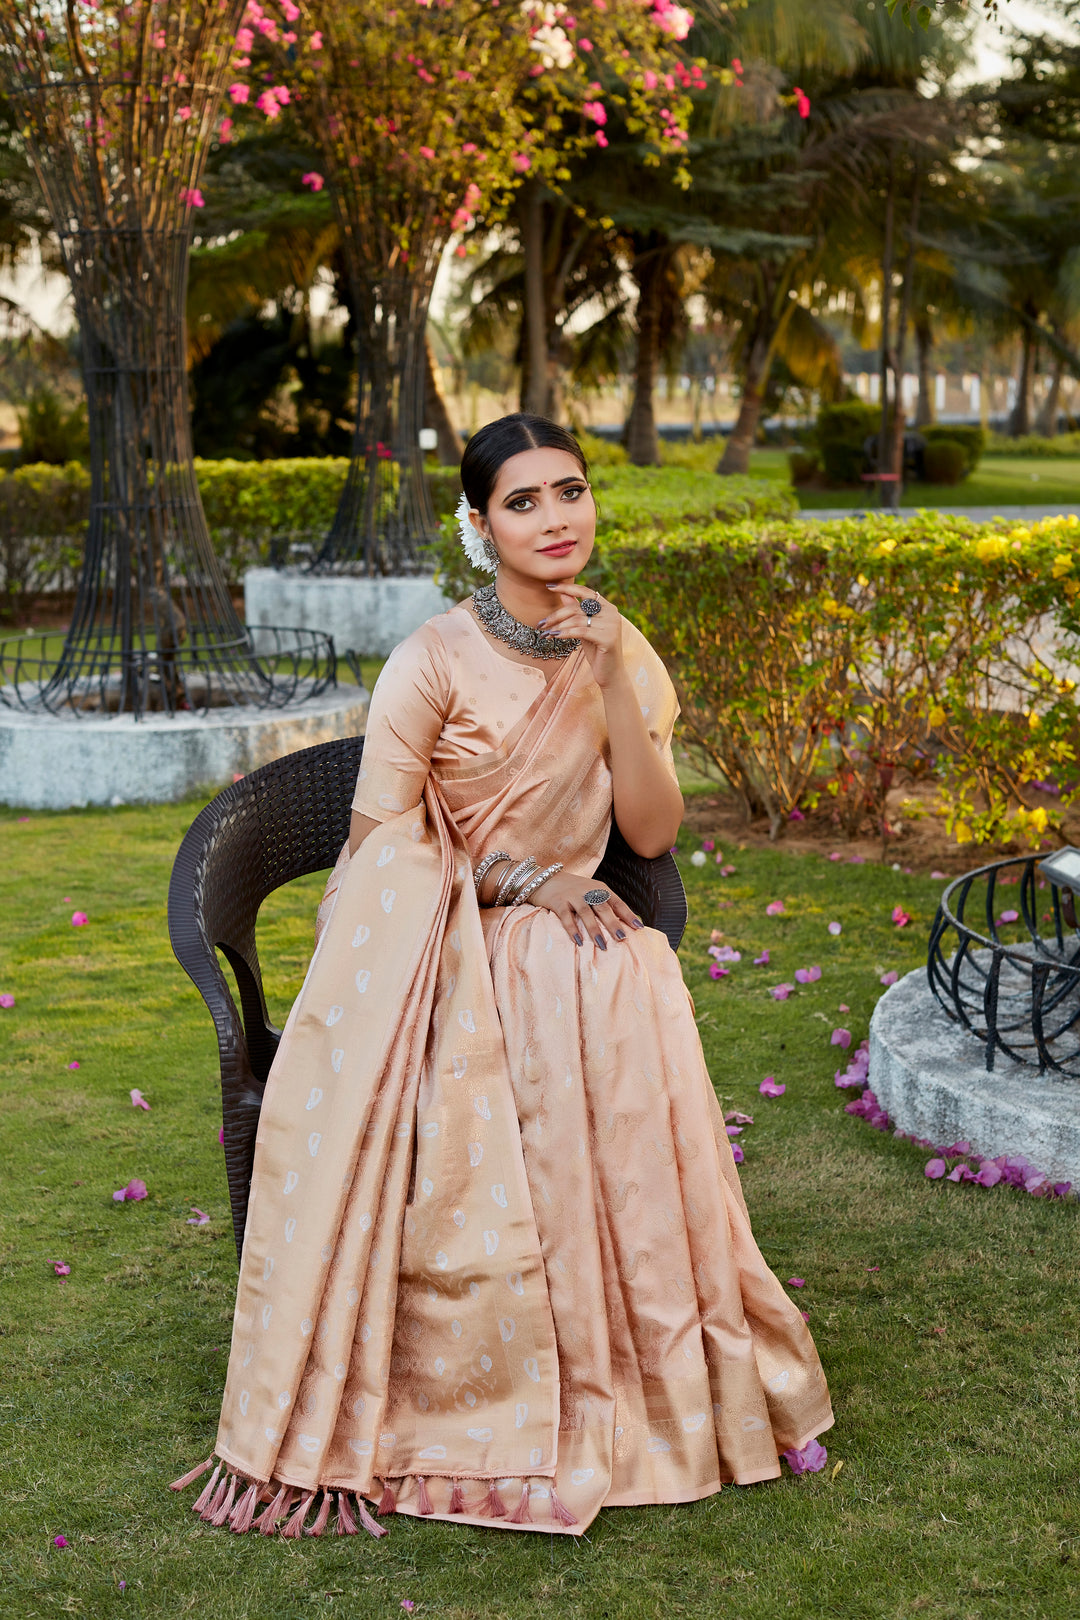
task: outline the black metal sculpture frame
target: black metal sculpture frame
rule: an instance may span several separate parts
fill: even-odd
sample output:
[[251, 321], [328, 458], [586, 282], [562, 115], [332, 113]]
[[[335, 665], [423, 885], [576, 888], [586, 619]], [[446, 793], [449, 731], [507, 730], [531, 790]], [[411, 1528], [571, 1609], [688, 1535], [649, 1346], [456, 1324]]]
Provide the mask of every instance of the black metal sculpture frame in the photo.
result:
[[[986, 1069], [992, 1072], [998, 1052], [1015, 1062], [1037, 1065], [1038, 1072], [1080, 1078], [1080, 932], [1059, 889], [1039, 877], [1037, 854], [987, 864], [950, 883], [942, 896], [929, 939], [928, 976], [931, 989], [947, 1015], [983, 1043]], [[1016, 920], [1006, 922], [997, 909], [1003, 905], [1001, 875], [1014, 868], [1019, 879], [1017, 902], [1004, 908], [1017, 912]]]
[[74, 296], [88, 409], [91, 468], [90, 518], [73, 619], [58, 655], [41, 646], [35, 658], [19, 642], [0, 643], [0, 663], [6, 671], [0, 702], [67, 715], [182, 711], [222, 704], [273, 706], [316, 693], [336, 679], [332, 641], [318, 633], [267, 632], [284, 656], [284, 667], [262, 655], [234, 607], [206, 525], [193, 466], [188, 403], [185, 310], [190, 240], [205, 152], [228, 72], [228, 42], [240, 19], [244, 0], [200, 0], [182, 9], [145, 0], [87, 11], [25, 0], [25, 6], [0, 8], [0, 87], [15, 105], [56, 230]]

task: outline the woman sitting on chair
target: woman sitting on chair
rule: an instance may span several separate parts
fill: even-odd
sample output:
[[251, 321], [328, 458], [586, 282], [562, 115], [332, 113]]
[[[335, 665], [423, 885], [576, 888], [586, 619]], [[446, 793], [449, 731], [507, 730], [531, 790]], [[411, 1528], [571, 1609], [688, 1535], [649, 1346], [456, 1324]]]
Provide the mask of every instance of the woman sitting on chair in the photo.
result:
[[833, 1422], [825, 1380], [807, 1327], [756, 1248], [679, 964], [667, 940], [595, 879], [613, 819], [635, 852], [656, 857], [674, 842], [683, 808], [670, 750], [676, 698], [660, 658], [612, 602], [574, 583], [593, 551], [596, 511], [583, 454], [572, 434], [539, 417], [514, 414], [477, 432], [462, 461], [462, 533], [467, 552], [497, 579], [410, 635], [387, 660], [373, 694], [348, 846], [326, 890], [313, 960], [279, 1046], [262, 1106], [215, 1473], [199, 1498], [205, 1518], [234, 1528], [321, 1532], [336, 1504], [339, 1530], [384, 1529], [367, 1508], [511, 1528], [583, 1532], [602, 1506], [686, 1502], [779, 1475], [779, 1453], [801, 1450]]

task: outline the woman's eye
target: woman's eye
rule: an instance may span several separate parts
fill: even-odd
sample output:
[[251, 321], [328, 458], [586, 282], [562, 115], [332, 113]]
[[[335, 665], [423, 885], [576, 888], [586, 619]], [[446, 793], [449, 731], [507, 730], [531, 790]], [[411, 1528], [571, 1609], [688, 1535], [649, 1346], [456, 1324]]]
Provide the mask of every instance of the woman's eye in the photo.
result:
[[522, 497], [513, 502], [510, 509], [513, 511], [524, 511], [530, 508], [532, 504], [531, 500], [527, 497]]
[[563, 492], [564, 497], [575, 501], [585, 490], [585, 486], [569, 486]]

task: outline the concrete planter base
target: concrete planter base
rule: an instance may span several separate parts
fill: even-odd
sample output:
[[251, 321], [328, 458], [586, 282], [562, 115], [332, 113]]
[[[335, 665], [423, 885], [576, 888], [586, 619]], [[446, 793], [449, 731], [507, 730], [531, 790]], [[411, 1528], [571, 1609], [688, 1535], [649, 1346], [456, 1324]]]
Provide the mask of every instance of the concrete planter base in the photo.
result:
[[296, 570], [260, 568], [248, 571], [244, 579], [245, 621], [254, 633], [256, 648], [260, 652], [258, 627], [286, 624], [332, 635], [338, 654], [350, 651], [365, 657], [385, 657], [414, 630], [435, 615], [445, 612], [451, 604], [430, 576], [354, 578], [335, 576], [313, 576]]
[[320, 742], [363, 733], [366, 722], [369, 695], [364, 688], [348, 684], [283, 709], [223, 708], [205, 714], [151, 715], [136, 721], [129, 715], [73, 719], [0, 708], [0, 804], [38, 810], [60, 810], [79, 807], [173, 802], [210, 787], [228, 785], [236, 774]]
[[981, 1155], [1023, 1154], [1040, 1170], [1054, 1178], [1080, 1182], [1080, 1081], [1039, 1075], [1036, 1068], [1010, 1062], [997, 1055], [993, 1072], [985, 1071], [982, 1045], [947, 1018], [929, 988], [924, 969], [907, 974], [879, 1000], [870, 1024], [869, 1086], [898, 1128], [942, 1147], [964, 1139]]

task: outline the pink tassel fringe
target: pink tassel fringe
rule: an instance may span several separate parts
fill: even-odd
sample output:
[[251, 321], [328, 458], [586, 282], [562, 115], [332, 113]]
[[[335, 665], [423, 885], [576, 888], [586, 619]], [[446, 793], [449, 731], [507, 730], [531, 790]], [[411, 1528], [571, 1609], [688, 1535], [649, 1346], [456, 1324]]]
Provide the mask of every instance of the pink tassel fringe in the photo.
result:
[[449, 1507], [448, 1511], [450, 1515], [460, 1514], [465, 1511], [463, 1495], [459, 1481], [455, 1477], [453, 1484]]
[[273, 1535], [275, 1527], [275, 1521], [286, 1513], [285, 1501], [288, 1489], [282, 1485], [276, 1494], [260, 1516], [254, 1522], [254, 1526], [262, 1535]]
[[384, 1485], [383, 1493], [376, 1509], [377, 1515], [396, 1513], [396, 1499], [388, 1481]]
[[219, 1462], [216, 1466], [212, 1475], [203, 1490], [192, 1505], [192, 1511], [201, 1514], [211, 1501], [215, 1493], [220, 1472], [223, 1465]]
[[418, 1511], [420, 1515], [427, 1516], [434, 1514], [434, 1507], [427, 1489], [425, 1477], [417, 1475], [418, 1493]]
[[212, 1523], [228, 1492], [230, 1476], [226, 1473], [222, 1477], [218, 1485], [217, 1490], [211, 1500], [199, 1516], [203, 1522]]
[[259, 1485], [253, 1483], [242, 1496], [234, 1509], [229, 1522], [232, 1531], [239, 1534], [248, 1532], [251, 1528], [258, 1499]]
[[213, 1462], [213, 1454], [205, 1462], [197, 1466], [170, 1484], [168, 1488], [173, 1491], [181, 1491], [209, 1470]]
[[357, 1498], [357, 1506], [360, 1523], [367, 1532], [377, 1539], [390, 1533], [373, 1518], [362, 1497], [358, 1493]]
[[209, 1521], [214, 1527], [221, 1527], [226, 1523], [232, 1513], [240, 1479], [233, 1473], [229, 1478], [228, 1490], [225, 1499]]
[[553, 1521], [567, 1526], [577, 1524], [578, 1520], [561, 1502], [553, 1485], [551, 1491], [551, 1513]]
[[513, 1514], [508, 1517], [507, 1523], [521, 1524], [533, 1522], [529, 1507], [529, 1497], [530, 1487], [526, 1480], [523, 1484], [521, 1497], [518, 1505]]
[[506, 1516], [507, 1510], [498, 1492], [496, 1481], [491, 1481], [487, 1497], [483, 1501], [477, 1511], [480, 1516], [495, 1518], [501, 1518]]
[[337, 1498], [338, 1508], [337, 1533], [341, 1535], [357, 1535], [357, 1526], [350, 1509], [346, 1493], [338, 1492]]
[[329, 1518], [333, 1500], [332, 1493], [324, 1489], [323, 1499], [314, 1523], [306, 1532], [310, 1536], [321, 1536], [325, 1531]]
[[282, 1537], [289, 1539], [300, 1539], [303, 1532], [303, 1524], [317, 1491], [311, 1491], [303, 1496], [300, 1503], [282, 1530]]

